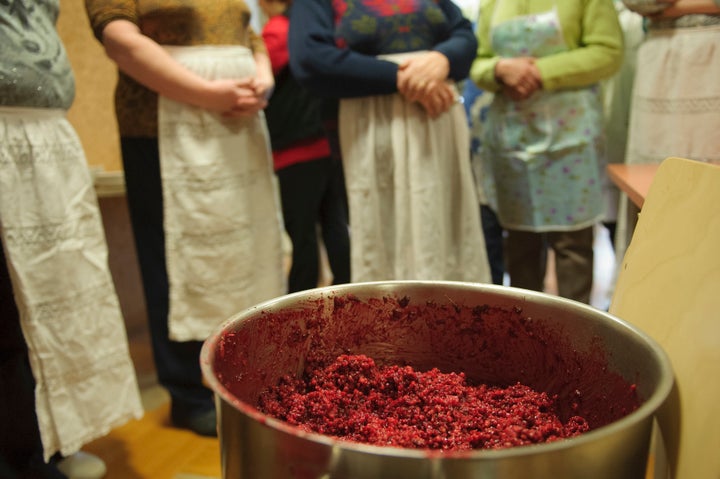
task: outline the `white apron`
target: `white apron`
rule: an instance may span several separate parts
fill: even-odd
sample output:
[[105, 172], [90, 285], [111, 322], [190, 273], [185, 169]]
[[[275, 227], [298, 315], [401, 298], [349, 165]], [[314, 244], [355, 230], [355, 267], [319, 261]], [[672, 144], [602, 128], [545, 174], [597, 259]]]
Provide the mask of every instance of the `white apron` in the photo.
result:
[[[419, 104], [407, 102], [400, 94], [393, 94], [341, 100], [339, 115], [340, 141], [348, 195], [351, 231], [351, 269], [353, 282], [385, 280], [448, 280], [490, 282], [490, 276], [480, 218], [479, 206], [469, 156], [470, 143], [466, 116], [462, 105], [458, 103], [438, 118], [431, 119]], [[400, 62], [406, 55], [392, 55], [384, 58]]]
[[[720, 161], [720, 80], [720, 25], [686, 28], [650, 29], [647, 37], [639, 49], [632, 101], [626, 158], [626, 164], [659, 163], [669, 157], [679, 157], [703, 161]], [[622, 257], [633, 233], [638, 208], [628, 202], [626, 195], [621, 195], [618, 213], [616, 256]]]
[[[159, 144], [164, 206], [164, 221], [167, 267], [170, 289], [169, 326], [170, 337], [176, 341], [205, 340], [221, 324], [237, 312], [263, 301], [284, 294], [286, 290], [283, 266], [282, 219], [264, 115], [260, 114], [250, 118], [227, 119], [218, 114], [160, 97], [159, 102]], [[199, 47], [171, 47], [167, 50], [182, 64], [205, 78], [240, 78], [255, 75], [255, 63], [250, 50], [244, 47], [203, 46]]]
[[706, 161], [720, 161], [720, 138], [717, 133], [720, 122], [720, 69], [720, 25], [702, 27], [659, 30], [651, 29], [646, 39], [639, 49], [631, 109], [626, 162], [630, 164], [645, 163], [659, 163], [665, 159], [674, 156]]
[[46, 462], [57, 451], [67, 456], [77, 451], [85, 444], [108, 433], [111, 429], [143, 414], [134, 368], [129, 353], [125, 326], [107, 262], [107, 245], [93, 184], [80, 142], [62, 110], [0, 108], [0, 226], [15, 297], [36, 383], [36, 408]]

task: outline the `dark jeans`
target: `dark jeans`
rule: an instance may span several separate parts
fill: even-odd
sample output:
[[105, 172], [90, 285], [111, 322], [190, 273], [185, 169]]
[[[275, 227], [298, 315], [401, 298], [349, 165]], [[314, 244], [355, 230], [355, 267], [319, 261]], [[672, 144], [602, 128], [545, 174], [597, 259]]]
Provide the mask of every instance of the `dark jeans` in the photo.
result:
[[348, 222], [347, 202], [342, 164], [339, 160], [328, 157], [295, 164], [277, 171], [279, 182], [285, 227], [293, 246], [292, 262], [288, 280], [288, 292], [294, 292], [317, 287], [319, 278], [319, 247], [317, 238], [319, 225], [333, 277], [333, 284], [350, 283], [350, 250]]
[[158, 144], [156, 138], [121, 138], [121, 145], [128, 204], [145, 296], [154, 360], [160, 384], [167, 389], [171, 397], [172, 413], [174, 418], [195, 416], [206, 412], [214, 407], [212, 392], [203, 385], [199, 359], [202, 341], [175, 342], [170, 340], [168, 330], [169, 287], [166, 266], [163, 220], [163, 203]]
[[0, 242], [0, 479], [56, 479], [66, 477], [57, 470], [53, 463], [45, 464], [43, 457], [43, 450], [35, 408], [35, 399], [34, 392], [35, 382], [29, 362], [27, 347], [21, 330], [19, 314], [15, 303], [3, 248]]
[[491, 274], [493, 284], [502, 285], [505, 271], [504, 246], [503, 228], [500, 224], [496, 214], [488, 205], [481, 205], [481, 220], [482, 228], [485, 240], [486, 248]]

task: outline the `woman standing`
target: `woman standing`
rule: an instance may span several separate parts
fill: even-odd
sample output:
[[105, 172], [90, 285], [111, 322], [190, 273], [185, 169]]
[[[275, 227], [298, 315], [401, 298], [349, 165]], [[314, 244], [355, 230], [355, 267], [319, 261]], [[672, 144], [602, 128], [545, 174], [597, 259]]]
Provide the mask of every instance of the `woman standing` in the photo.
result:
[[[624, 0], [624, 5], [647, 18], [647, 35], [638, 50], [636, 73], [630, 111], [627, 151], [625, 159], [627, 164], [658, 163], [669, 157], [675, 156], [702, 161], [720, 161], [720, 140], [717, 133], [720, 128], [720, 33], [720, 0]], [[634, 206], [622, 195], [618, 216], [618, 253], [622, 254], [632, 235], [636, 218]]]
[[290, 25], [290, 66], [297, 80], [319, 95], [339, 99], [339, 134], [348, 195], [351, 236], [351, 269], [353, 281], [406, 279], [490, 281], [489, 272], [469, 158], [469, 133], [464, 111], [453, 83], [466, 77], [477, 46], [470, 23], [450, 0], [426, 0], [383, 3], [370, 0], [296, 0], [293, 6]]
[[115, 95], [128, 201], [148, 309], [149, 323], [159, 381], [170, 392], [172, 423], [200, 434], [216, 435], [216, 419], [212, 392], [202, 384], [199, 356], [203, 340], [230, 315], [259, 302], [286, 293], [281, 242], [282, 223], [265, 122], [262, 113], [274, 82], [263, 40], [249, 28], [250, 12], [243, 0], [183, 1], [120, 0], [116, 1], [85, 0], [93, 30], [120, 71]]
[[142, 417], [143, 411], [122, 314], [108, 262], [108, 252], [101, 214], [82, 144], [65, 114], [75, 98], [75, 75], [56, 26], [60, 10], [60, 0], [37, 2], [0, 2], [0, 476], [4, 479], [63, 479], [67, 477], [102, 478], [107, 470], [103, 461], [78, 449], [130, 420]]
[[602, 185], [600, 179], [600, 162], [603, 154], [602, 103], [599, 81], [614, 74], [622, 62], [622, 34], [612, 0], [534, 1], [486, 0], [481, 3], [478, 30], [478, 55], [472, 67], [471, 78], [483, 89], [496, 92], [488, 114], [484, 156], [494, 177], [489, 186], [495, 190], [491, 197], [502, 225], [507, 231], [507, 266], [512, 286], [542, 291], [544, 287], [547, 247], [555, 251], [559, 295], [589, 304], [593, 275], [593, 226], [603, 218]]
[[720, 0], [678, 0], [670, 1], [642, 0], [624, 0], [626, 7], [648, 17], [648, 34], [638, 52], [636, 76], [630, 116], [631, 120], [628, 138], [627, 163], [658, 163], [671, 155], [706, 161], [720, 161], [720, 142], [717, 137], [720, 120], [718, 109], [720, 103]]
[[332, 284], [348, 283], [350, 279], [350, 250], [348, 224], [347, 202], [341, 161], [332, 151], [327, 129], [322, 120], [323, 100], [312, 95], [296, 81], [289, 69], [288, 35], [291, 0], [259, 0], [259, 7], [268, 17], [262, 35], [270, 57], [276, 86], [265, 112], [273, 151], [274, 166], [279, 183], [285, 228], [292, 243], [292, 262], [288, 277], [288, 293], [319, 287], [320, 274], [320, 247], [317, 234], [321, 233], [332, 277]]

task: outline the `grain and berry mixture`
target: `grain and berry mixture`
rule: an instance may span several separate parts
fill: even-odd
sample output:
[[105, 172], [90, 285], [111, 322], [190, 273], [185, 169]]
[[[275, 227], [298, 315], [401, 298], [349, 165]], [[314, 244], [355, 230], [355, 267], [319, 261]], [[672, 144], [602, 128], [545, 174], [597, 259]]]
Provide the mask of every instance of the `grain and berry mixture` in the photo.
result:
[[307, 430], [345, 440], [381, 446], [441, 450], [498, 449], [547, 442], [575, 436], [589, 430], [588, 422], [580, 416], [573, 416], [563, 423], [555, 410], [555, 398], [520, 384], [503, 387], [469, 384], [463, 373], [443, 373], [436, 369], [422, 372], [407, 366], [379, 366], [369, 357], [362, 355], [342, 355], [328, 365], [309, 367], [302, 378], [286, 376], [260, 396], [257, 407], [264, 413]]

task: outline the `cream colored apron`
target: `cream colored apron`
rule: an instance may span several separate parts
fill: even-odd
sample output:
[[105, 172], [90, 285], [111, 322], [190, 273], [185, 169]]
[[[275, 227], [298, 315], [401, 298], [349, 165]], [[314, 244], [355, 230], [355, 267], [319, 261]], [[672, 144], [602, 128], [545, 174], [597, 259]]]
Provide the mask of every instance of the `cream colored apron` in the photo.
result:
[[129, 355], [125, 326], [107, 262], [107, 246], [95, 192], [81, 144], [62, 110], [0, 108], [0, 225], [15, 297], [36, 383], [36, 408], [46, 461], [57, 451], [66, 456], [132, 418], [140, 418], [143, 413], [133, 364]]
[[[170, 287], [169, 331], [175, 341], [204, 340], [221, 324], [237, 312], [268, 299], [284, 294], [286, 290], [283, 266], [281, 209], [272, 164], [267, 130], [263, 113], [250, 118], [228, 119], [218, 114], [161, 97], [159, 103], [159, 141], [164, 207], [164, 220], [167, 268]], [[250, 50], [244, 47], [168, 47], [169, 52], [183, 65], [206, 78], [241, 78], [255, 75], [255, 63]]]
[[[632, 99], [626, 158], [626, 164], [659, 163], [669, 157], [679, 157], [703, 161], [720, 161], [720, 80], [720, 25], [686, 28], [662, 29], [650, 29], [648, 35], [638, 51], [637, 66]], [[616, 255], [621, 259], [632, 235], [639, 210], [621, 194], [618, 215]]]
[[[626, 161], [628, 164], [645, 163], [659, 163], [672, 156], [708, 161], [720, 161], [720, 139], [717, 134], [720, 123], [720, 81], [708, 81], [720, 79], [720, 25], [704, 27], [651, 30], [638, 52], [636, 77], [634, 84]], [[668, 65], [672, 65], [673, 74], [668, 76]]]
[[[449, 280], [489, 282], [490, 278], [483, 233], [481, 229], [479, 207], [469, 156], [470, 139], [464, 108], [459, 102], [437, 119], [430, 118], [418, 104], [408, 102], [399, 94], [393, 94], [341, 100], [339, 122], [341, 147], [348, 194], [351, 228], [351, 269], [353, 282], [383, 280]], [[400, 62], [406, 55], [392, 55], [384, 58]]]

